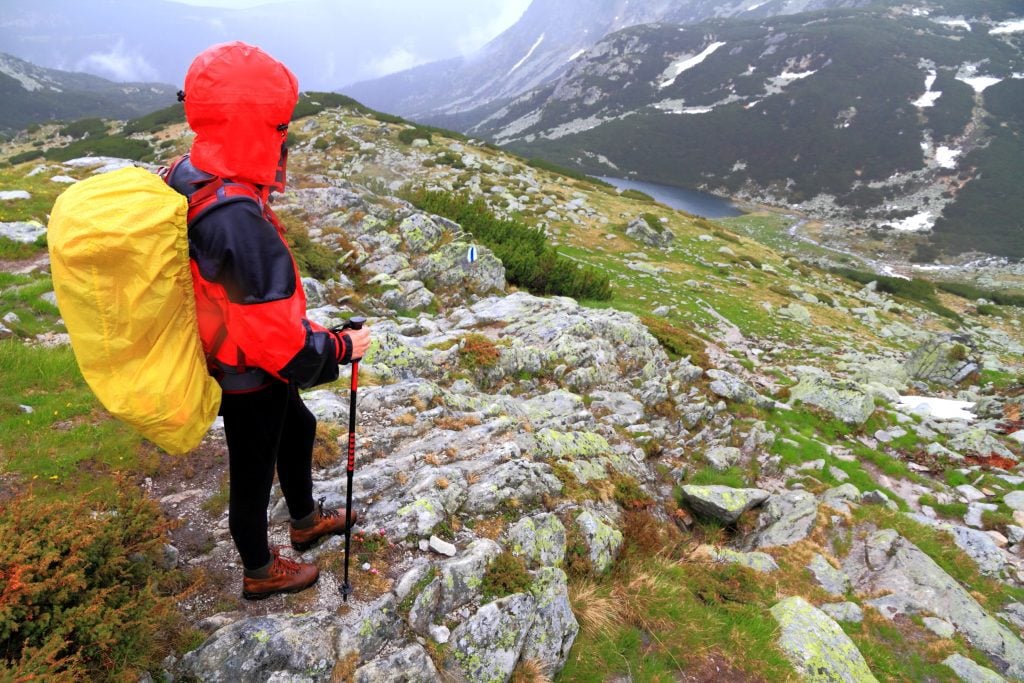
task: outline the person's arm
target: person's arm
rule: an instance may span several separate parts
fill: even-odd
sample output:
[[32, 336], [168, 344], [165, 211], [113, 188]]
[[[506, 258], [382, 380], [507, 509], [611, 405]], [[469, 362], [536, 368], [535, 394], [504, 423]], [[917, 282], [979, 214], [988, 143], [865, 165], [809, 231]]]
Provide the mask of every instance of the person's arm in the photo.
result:
[[284, 380], [304, 388], [331, 381], [339, 377], [338, 365], [351, 362], [354, 346], [348, 330], [337, 334], [306, 319], [306, 303], [291, 254], [275, 228], [263, 218], [257, 206], [253, 202], [241, 201], [218, 207], [198, 219], [190, 230], [192, 253], [203, 279], [222, 286], [227, 297], [226, 314], [229, 334], [244, 353], [246, 364], [259, 367]]

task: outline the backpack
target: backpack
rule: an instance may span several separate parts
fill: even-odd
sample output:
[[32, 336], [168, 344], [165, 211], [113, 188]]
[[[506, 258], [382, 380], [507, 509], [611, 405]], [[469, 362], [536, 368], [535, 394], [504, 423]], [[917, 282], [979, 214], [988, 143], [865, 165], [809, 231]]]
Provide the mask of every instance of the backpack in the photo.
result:
[[187, 239], [189, 201], [155, 174], [135, 166], [92, 177], [71, 186], [58, 197], [52, 211], [47, 236], [55, 294], [79, 366], [88, 385], [107, 410], [167, 452], [178, 455], [197, 447], [216, 417], [221, 399], [221, 388], [210, 375], [199, 335]]

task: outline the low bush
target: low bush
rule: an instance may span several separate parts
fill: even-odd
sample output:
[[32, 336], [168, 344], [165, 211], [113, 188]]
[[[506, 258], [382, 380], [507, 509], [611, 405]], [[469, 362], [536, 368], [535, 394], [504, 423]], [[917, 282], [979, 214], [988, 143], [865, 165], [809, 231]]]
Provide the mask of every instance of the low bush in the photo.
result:
[[159, 568], [167, 531], [156, 505], [138, 495], [124, 492], [102, 509], [80, 497], [53, 501], [27, 494], [0, 503], [0, 680], [138, 680], [140, 673], [155, 669], [168, 652], [181, 625], [171, 598], [160, 593], [171, 574]]
[[185, 122], [184, 106], [181, 102], [128, 121], [123, 131], [125, 135], [146, 132], [156, 132], [168, 126]]
[[579, 299], [606, 300], [611, 298], [610, 278], [593, 267], [584, 266], [562, 256], [548, 244], [543, 232], [514, 220], [497, 219], [482, 199], [470, 199], [467, 195], [421, 189], [404, 192], [405, 198], [422, 210], [446, 217], [458, 223], [495, 253], [505, 266], [507, 280], [512, 284], [540, 295], [561, 295]]
[[425, 139], [428, 143], [432, 142], [431, 133], [427, 130], [418, 127], [401, 129], [398, 134], [398, 139], [405, 144], [412, 144], [415, 139]]
[[481, 585], [481, 589], [484, 602], [488, 602], [513, 594], [526, 591], [530, 588], [532, 581], [522, 558], [515, 556], [511, 552], [505, 551], [494, 557], [487, 566]]
[[78, 120], [63, 127], [59, 132], [60, 135], [80, 139], [87, 137], [93, 138], [106, 136], [107, 132], [106, 124], [100, 118], [87, 118]]

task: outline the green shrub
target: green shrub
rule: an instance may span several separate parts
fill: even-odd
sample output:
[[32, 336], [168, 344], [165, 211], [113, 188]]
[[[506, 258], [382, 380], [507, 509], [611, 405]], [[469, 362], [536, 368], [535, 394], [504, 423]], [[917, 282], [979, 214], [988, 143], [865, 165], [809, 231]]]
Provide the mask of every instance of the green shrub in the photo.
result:
[[165, 528], [156, 505], [140, 496], [123, 493], [107, 507], [99, 510], [80, 496], [61, 501], [35, 498], [30, 493], [4, 502], [0, 516], [0, 679], [137, 680], [140, 673], [155, 668], [166, 653], [168, 643], [179, 624], [172, 599], [160, 594], [159, 583], [170, 576], [157, 565], [163, 551]]
[[937, 298], [934, 285], [930, 281], [919, 278], [908, 280], [901, 278], [880, 275], [870, 272], [857, 270], [850, 268], [830, 268], [831, 272], [858, 283], [865, 284], [876, 281], [878, 291], [885, 292], [918, 303], [923, 307], [941, 316], [959, 322], [960, 318], [955, 312], [942, 305]]
[[136, 160], [143, 160], [152, 156], [153, 151], [150, 145], [145, 141], [108, 136], [109, 137], [89, 138], [76, 141], [65, 147], [47, 149], [44, 156], [50, 160], [63, 161], [86, 156], [108, 156]]
[[651, 196], [637, 189], [627, 189], [621, 192], [622, 197], [634, 199], [647, 202], [655, 202], [655, 199]]
[[446, 165], [458, 169], [464, 169], [466, 166], [462, 159], [462, 157], [450, 151], [445, 151], [435, 158], [436, 163]]
[[58, 133], [62, 136], [68, 136], [78, 140], [87, 137], [101, 137], [106, 136], [107, 132], [106, 124], [100, 118], [86, 118], [71, 123], [62, 128]]
[[125, 135], [144, 132], [156, 132], [170, 125], [186, 122], [183, 103], [177, 103], [170, 106], [128, 121], [123, 131]]
[[607, 300], [611, 298], [610, 278], [593, 267], [580, 265], [562, 256], [548, 244], [544, 233], [517, 221], [499, 219], [493, 215], [482, 199], [471, 200], [467, 195], [421, 189], [404, 192], [405, 198], [422, 210], [446, 217], [458, 223], [494, 252], [505, 266], [507, 280], [514, 285], [542, 295], [559, 295], [582, 299]]
[[14, 155], [9, 159], [9, 163], [13, 164], [17, 164], [41, 158], [44, 156], [44, 152], [40, 149], [34, 149]]
[[412, 144], [413, 141], [417, 139], [425, 139], [428, 143], [432, 142], [431, 132], [422, 128], [417, 127], [402, 129], [398, 134], [398, 139], [405, 144]]
[[532, 581], [522, 558], [516, 556], [505, 550], [489, 562], [482, 581], [481, 590], [484, 602], [489, 602], [505, 596], [526, 591], [530, 588]]
[[976, 312], [980, 315], [990, 316], [999, 314], [999, 309], [995, 305], [989, 304], [978, 304], [976, 307]]

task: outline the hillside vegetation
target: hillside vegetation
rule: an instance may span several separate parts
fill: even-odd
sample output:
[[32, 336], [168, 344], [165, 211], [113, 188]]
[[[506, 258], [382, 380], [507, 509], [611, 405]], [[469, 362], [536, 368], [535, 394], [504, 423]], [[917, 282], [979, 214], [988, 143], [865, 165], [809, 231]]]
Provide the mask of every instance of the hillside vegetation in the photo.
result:
[[[1020, 292], [878, 276], [849, 256], [843, 271], [820, 267], [817, 247], [776, 241], [791, 219], [764, 211], [721, 222], [705, 220], [446, 132], [370, 111], [357, 103], [309, 92], [291, 129], [290, 188], [274, 201], [302, 269], [312, 320], [335, 326], [352, 314], [368, 315], [374, 341], [360, 367], [360, 404], [354, 496], [363, 521], [352, 540], [352, 599], [341, 604], [342, 539], [324, 542], [304, 555], [324, 571], [315, 589], [254, 603], [241, 600], [238, 561], [226, 527], [225, 443], [219, 428], [183, 459], [166, 456], [103, 411], [78, 373], [52, 297], [43, 226], [62, 184], [112, 166], [111, 159], [60, 159], [100, 129], [91, 121], [23, 132], [0, 150], [0, 190], [28, 193], [0, 203], [2, 227], [21, 226], [0, 239], [0, 374], [6, 391], [0, 407], [0, 676], [121, 680], [169, 674], [179, 679], [444, 680], [814, 680], [818, 674], [853, 680], [961, 680], [958, 672], [1024, 678], [1024, 528], [1020, 458], [1022, 344]], [[348, 378], [305, 395], [319, 421], [314, 488], [331, 505], [344, 504]], [[109, 138], [148, 146], [156, 163], [187, 149], [189, 136], [174, 112], [137, 122], [101, 122]], [[964, 400], [977, 417], [944, 417], [900, 396]], [[274, 492], [271, 541], [286, 542], [286, 508]], [[47, 158], [18, 161], [26, 149], [44, 149]]]

